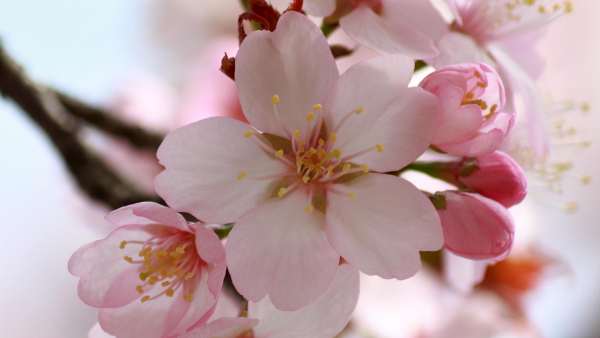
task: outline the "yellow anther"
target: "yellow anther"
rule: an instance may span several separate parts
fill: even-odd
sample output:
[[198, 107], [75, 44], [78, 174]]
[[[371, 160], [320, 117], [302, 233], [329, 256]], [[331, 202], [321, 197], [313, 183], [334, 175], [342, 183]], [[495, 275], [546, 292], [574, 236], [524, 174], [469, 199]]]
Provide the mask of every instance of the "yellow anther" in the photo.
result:
[[320, 104], [316, 104], [312, 106], [313, 110], [317, 111], [321, 111], [322, 109], [322, 105]]
[[304, 208], [305, 212], [309, 213], [313, 213], [314, 211], [314, 206], [312, 204], [308, 204], [305, 208], [305, 210]]
[[356, 108], [354, 112], [357, 114], [360, 114], [364, 112], [364, 107], [360, 106]]
[[337, 134], [333, 132], [329, 134], [329, 142], [331, 143], [335, 143], [337, 140]]
[[143, 286], [141, 285], [137, 285], [136, 287], [136, 291], [140, 294], [143, 294], [144, 293]]
[[193, 295], [191, 294], [185, 294], [187, 295], [183, 295], [185, 296], [183, 297], [185, 301], [190, 302], [193, 300]]
[[160, 258], [163, 258], [168, 256], [168, 252], [165, 250], [159, 250], [156, 252], [156, 256]]
[[351, 170], [352, 166], [350, 163], [345, 163], [342, 168], [342, 171], [345, 173]]
[[129, 256], [124, 256], [123, 258], [126, 262], [131, 263], [133, 263], [133, 258]]
[[298, 129], [297, 129], [293, 131], [293, 137], [297, 139], [299, 139], [301, 136], [301, 131]]
[[143, 296], [141, 299], [141, 303], [144, 303], [150, 300], [151, 298], [152, 297], [145, 295], [147, 296]]
[[303, 183], [307, 184], [310, 180], [310, 177], [305, 175], [302, 179]]
[[175, 292], [172, 288], [170, 288], [165, 291], [165, 295], [168, 297], [173, 297]]
[[243, 171], [242, 171], [238, 174], [237, 179], [239, 181], [240, 181], [246, 178], [247, 176], [247, 172]]
[[125, 248], [127, 244], [127, 241], [121, 241], [119, 246], [121, 250], [122, 249], [126, 249]]
[[166, 282], [162, 282], [161, 285], [162, 287], [166, 287], [170, 285], [170, 282], [168, 281], [164, 281]]
[[280, 97], [278, 96], [280, 95], [273, 95], [271, 99], [272, 104], [275, 105], [279, 104], [281, 101]]
[[307, 113], [306, 117], [306, 121], [308, 122], [312, 122], [315, 118], [315, 114], [314, 112], [310, 112], [308, 113]]
[[277, 195], [280, 199], [281, 198], [285, 196], [287, 194], [288, 190], [286, 187], [282, 187], [278, 189]]
[[158, 278], [155, 276], [150, 276], [148, 279], [148, 283], [152, 285], [156, 284], [158, 282]]
[[340, 158], [342, 154], [341, 150], [336, 148], [332, 150], [331, 155], [337, 159], [339, 159]]
[[147, 272], [141, 272], [139, 275], [140, 280], [144, 281], [149, 277], [149, 273]]
[[246, 138], [250, 138], [254, 135], [254, 131], [249, 130], [245, 132], [244, 133], [244, 137]]
[[349, 198], [353, 200], [356, 199], [357, 195], [356, 192], [348, 192], [347, 195]]
[[281, 148], [279, 151], [278, 149], [275, 153], [275, 154], [278, 158], [282, 158], [284, 156], [284, 152]]
[[591, 108], [590, 104], [586, 102], [582, 103], [580, 108], [582, 112], [589, 112]]
[[382, 153], [384, 150], [384, 145], [382, 144], [377, 144], [375, 147], [377, 152], [380, 153]]
[[362, 173], [368, 173], [369, 171], [369, 166], [365, 164], [364, 164], [360, 166], [362, 171], [364, 172]]
[[321, 147], [323, 147], [325, 145], [325, 141], [321, 138], [319, 138], [318, 142], [318, 146]]
[[189, 273], [185, 274], [184, 278], [185, 280], [189, 280], [193, 278], [195, 275], [195, 273], [191, 272], [187, 272]]
[[572, 2], [568, 0], [564, 2], [564, 9], [565, 13], [569, 13], [573, 12], [574, 7]]
[[577, 203], [575, 202], [569, 202], [565, 204], [563, 208], [566, 212], [571, 213], [575, 213], [578, 209], [579, 207]]

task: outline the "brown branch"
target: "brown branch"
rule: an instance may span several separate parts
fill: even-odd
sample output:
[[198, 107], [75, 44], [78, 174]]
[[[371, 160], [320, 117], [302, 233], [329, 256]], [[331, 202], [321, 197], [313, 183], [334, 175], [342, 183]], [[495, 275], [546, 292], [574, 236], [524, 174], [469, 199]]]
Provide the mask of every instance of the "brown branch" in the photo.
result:
[[155, 196], [149, 196], [141, 192], [118, 174], [99, 156], [79, 140], [73, 124], [61, 103], [53, 92], [34, 83], [26, 74], [22, 68], [5, 52], [0, 42], [0, 94], [16, 103], [27, 116], [44, 132], [61, 156], [66, 167], [82, 190], [93, 200], [114, 209], [135, 202], [149, 200], [160, 200]]
[[93, 106], [83, 102], [69, 95], [54, 89], [50, 89], [70, 114], [75, 117], [84, 121], [98, 129], [108, 134], [126, 141], [131, 145], [139, 149], [155, 152], [165, 136], [164, 135], [146, 130], [141, 127], [118, 118], [115, 114], [98, 107]]

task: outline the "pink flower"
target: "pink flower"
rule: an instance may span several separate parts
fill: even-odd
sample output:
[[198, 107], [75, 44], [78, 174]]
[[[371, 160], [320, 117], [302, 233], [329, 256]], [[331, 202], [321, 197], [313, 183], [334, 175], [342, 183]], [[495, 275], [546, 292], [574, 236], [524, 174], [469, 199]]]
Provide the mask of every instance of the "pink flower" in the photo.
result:
[[[203, 326], [199, 327], [180, 337], [181, 338], [266, 338], [304, 337], [317, 338], [329, 338], [335, 336], [345, 328], [358, 301], [359, 289], [359, 276], [358, 271], [347, 264], [343, 264], [340, 268], [328, 290], [314, 302], [303, 308], [293, 312], [280, 311], [266, 298], [257, 303], [249, 303], [248, 314], [247, 318], [238, 318], [236, 313], [222, 313], [223, 317], [212, 315], [217, 318]], [[111, 338], [96, 325], [90, 333], [89, 338]]]
[[467, 170], [461, 176], [460, 172], [457, 179], [466, 187], [480, 194], [496, 201], [508, 208], [520, 203], [527, 196], [527, 180], [523, 171], [519, 165], [508, 155], [497, 150], [496, 152], [476, 158], [470, 165], [474, 166], [473, 170]]
[[118, 227], [104, 239], [88, 244], [77, 251], [69, 260], [69, 272], [80, 278], [78, 288], [79, 297], [88, 305], [100, 308], [99, 323], [105, 331], [120, 338], [154, 337], [159, 338], [176, 336], [206, 321], [214, 309], [223, 282], [226, 266], [224, 249], [217, 236], [209, 229], [199, 223], [188, 224], [182, 216], [170, 209], [154, 203], [144, 202], [121, 208], [108, 215], [107, 219]]
[[512, 246], [514, 234], [514, 227], [512, 219], [506, 208], [494, 201], [476, 194], [452, 191], [437, 193], [432, 197], [437, 208], [440, 216], [444, 233], [445, 247], [456, 255], [475, 260], [482, 260], [503, 257], [508, 254]]
[[440, 149], [450, 154], [461, 156], [477, 156], [489, 153], [499, 148], [505, 139], [513, 124], [514, 114], [505, 110], [505, 94], [502, 82], [497, 73], [490, 67], [484, 64], [462, 64], [442, 68], [429, 75], [421, 82], [420, 86], [438, 97], [439, 101], [437, 131], [434, 135], [432, 143]]
[[412, 74], [413, 60], [400, 56], [391, 56], [356, 65], [340, 77], [326, 41], [319, 29], [304, 15], [291, 12], [283, 15], [275, 32], [253, 32], [244, 40], [236, 59], [236, 80], [244, 113], [251, 125], [223, 117], [203, 120], [170, 133], [158, 151], [159, 161], [167, 168], [156, 180], [157, 191], [175, 208], [210, 223], [237, 223], [229, 236], [226, 250], [229, 270], [237, 290], [250, 301], [258, 301], [268, 294], [275, 307], [284, 310], [295, 310], [310, 303], [325, 292], [335, 277], [340, 256], [363, 272], [389, 278], [409, 278], [419, 269], [419, 250], [437, 250], [442, 244], [442, 233], [437, 214], [428, 199], [410, 183], [403, 179], [381, 173], [399, 169], [412, 162], [429, 147], [437, 102], [432, 95], [419, 88], [406, 88]]
[[529, 130], [532, 147], [540, 156], [546, 152], [545, 135], [540, 115], [543, 109], [541, 101], [536, 89], [535, 81], [542, 73], [544, 62], [535, 50], [536, 43], [542, 35], [544, 26], [562, 14], [571, 12], [573, 7], [571, 1], [558, 2], [553, 0], [510, 2], [499, 0], [447, 0], [455, 16], [455, 20], [450, 31], [439, 40], [438, 45], [441, 54], [431, 61], [436, 67], [464, 62], [484, 62], [496, 65], [507, 86], [509, 109], [513, 110], [518, 102], [527, 118], [526, 123]]

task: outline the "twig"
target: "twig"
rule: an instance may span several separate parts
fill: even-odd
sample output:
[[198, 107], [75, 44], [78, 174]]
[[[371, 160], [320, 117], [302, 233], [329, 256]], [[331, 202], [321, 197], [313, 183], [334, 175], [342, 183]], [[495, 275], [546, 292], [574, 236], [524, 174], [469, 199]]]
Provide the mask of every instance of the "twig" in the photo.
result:
[[103, 159], [82, 143], [77, 137], [73, 124], [69, 124], [68, 115], [61, 103], [53, 92], [36, 84], [26, 75], [24, 71], [4, 50], [0, 41], [0, 94], [18, 105], [21, 109], [46, 135], [60, 154], [65, 165], [81, 189], [93, 200], [112, 208], [120, 207], [131, 203], [148, 200], [159, 200], [158, 196], [149, 196], [141, 192], [110, 168]]
[[97, 129], [124, 140], [136, 148], [143, 150], [148, 150], [153, 152], [157, 150], [164, 137], [162, 134], [148, 131], [138, 126], [118, 118], [116, 115], [101, 108], [89, 105], [69, 95], [54, 89], [50, 89], [68, 112], [75, 117], [84, 121], [93, 126]]

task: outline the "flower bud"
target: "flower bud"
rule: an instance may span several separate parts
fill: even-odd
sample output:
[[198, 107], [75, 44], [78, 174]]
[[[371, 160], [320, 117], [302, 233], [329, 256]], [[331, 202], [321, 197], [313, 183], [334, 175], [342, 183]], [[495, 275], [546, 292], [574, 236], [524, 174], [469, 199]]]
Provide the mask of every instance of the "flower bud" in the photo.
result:
[[492, 152], [500, 147], [511, 128], [514, 122], [514, 114], [505, 111], [506, 98], [504, 86], [499, 76], [491, 67], [484, 64], [461, 64], [442, 68], [429, 75], [419, 85], [439, 98], [437, 131], [431, 143], [441, 150], [452, 155], [473, 157], [482, 155]]
[[[458, 181], [464, 186], [486, 197], [493, 199], [508, 208], [520, 203], [527, 196], [527, 181], [524, 173], [520, 166], [508, 155], [499, 151], [498, 151], [479, 157], [470, 162], [463, 162], [462, 169], [458, 174]], [[468, 166], [473, 166], [472, 170], [468, 170]]]
[[446, 249], [457, 255], [470, 259], [480, 260], [505, 257], [511, 249], [514, 235], [514, 227], [512, 219], [507, 209], [497, 202], [477, 194], [454, 191], [437, 192], [432, 198], [441, 220], [443, 230]]

